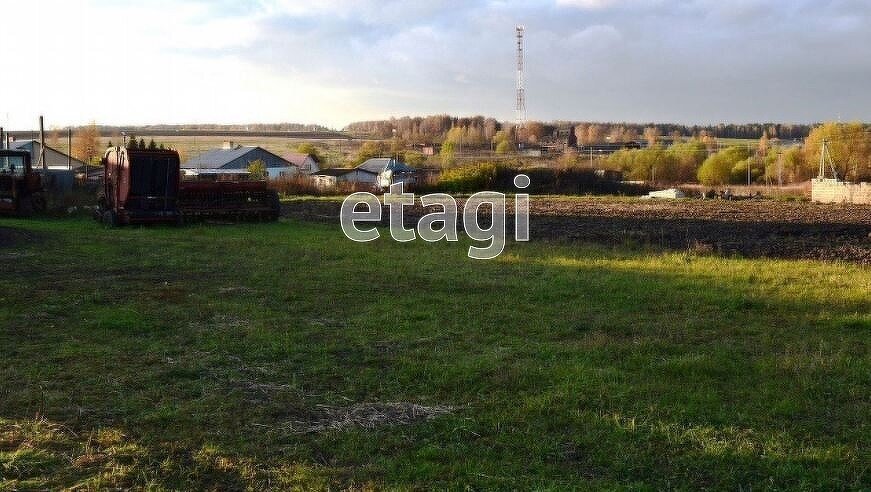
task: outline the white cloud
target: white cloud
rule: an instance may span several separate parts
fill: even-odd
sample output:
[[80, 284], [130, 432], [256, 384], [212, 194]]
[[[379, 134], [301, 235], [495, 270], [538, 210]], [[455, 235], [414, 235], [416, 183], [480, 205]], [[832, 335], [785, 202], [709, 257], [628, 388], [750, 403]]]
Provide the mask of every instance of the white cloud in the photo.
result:
[[[36, 37], [32, 22], [7, 22], [0, 34], [4, 52], [27, 76], [5, 77], [0, 95], [0, 125], [30, 128], [43, 111], [51, 124], [81, 123], [94, 119], [102, 123], [300, 121], [342, 126], [350, 121], [391, 115], [441, 112], [482, 113], [510, 119], [513, 104], [514, 24], [527, 25], [527, 93], [531, 118], [648, 119], [689, 121], [769, 119], [821, 119], [839, 111], [846, 118], [868, 118], [860, 111], [871, 106], [871, 97], [862, 84], [871, 77], [871, 59], [867, 58], [869, 12], [856, 2], [834, 2], [821, 11], [813, 0], [736, 0], [734, 5], [712, 0], [564, 0], [464, 2], [457, 0], [414, 2], [394, 0], [320, 1], [262, 0], [253, 1], [155, 0], [133, 4], [113, 0], [47, 1], [3, 5], [4, 18], [41, 19], [42, 37]], [[752, 96], [778, 86], [777, 101]], [[718, 97], [719, 91], [729, 95], [733, 103]]]
[[556, 0], [557, 5], [563, 6], [576, 7], [586, 9], [599, 9], [609, 7], [618, 4], [620, 0]]

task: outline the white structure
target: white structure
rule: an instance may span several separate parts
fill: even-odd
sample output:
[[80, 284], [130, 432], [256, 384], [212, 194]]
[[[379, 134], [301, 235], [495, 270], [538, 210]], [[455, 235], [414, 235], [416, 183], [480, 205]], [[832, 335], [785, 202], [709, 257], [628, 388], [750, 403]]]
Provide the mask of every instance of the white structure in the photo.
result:
[[374, 173], [356, 168], [331, 168], [321, 170], [312, 174], [311, 176], [316, 186], [322, 189], [331, 188], [343, 183], [361, 184], [374, 186], [377, 180], [378, 175]]
[[648, 199], [678, 199], [685, 198], [685, 194], [679, 190], [674, 188], [663, 190], [657, 191], [653, 191], [641, 198]]
[[819, 178], [812, 180], [812, 201], [822, 203], [871, 204], [871, 183], [854, 183], [846, 182], [835, 179]]

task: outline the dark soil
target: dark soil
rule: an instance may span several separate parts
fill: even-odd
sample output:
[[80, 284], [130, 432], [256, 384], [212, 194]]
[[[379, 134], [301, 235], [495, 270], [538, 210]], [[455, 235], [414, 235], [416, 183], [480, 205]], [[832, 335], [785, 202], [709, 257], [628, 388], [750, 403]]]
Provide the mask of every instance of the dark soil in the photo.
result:
[[[871, 265], [871, 205], [838, 205], [762, 200], [731, 201], [706, 200], [655, 201], [533, 197], [530, 208], [530, 234], [532, 240], [558, 240], [588, 242], [609, 245], [637, 245], [672, 250], [685, 250], [751, 257], [838, 260]], [[283, 216], [304, 220], [338, 224], [339, 202], [312, 200], [283, 203]], [[427, 211], [419, 206], [405, 208], [406, 224], [410, 227]], [[513, 217], [509, 215], [507, 231], [513, 230]], [[386, 208], [382, 216], [386, 225], [388, 216]]]
[[0, 226], [0, 249], [9, 249], [35, 240], [37, 236], [33, 233], [15, 228]]

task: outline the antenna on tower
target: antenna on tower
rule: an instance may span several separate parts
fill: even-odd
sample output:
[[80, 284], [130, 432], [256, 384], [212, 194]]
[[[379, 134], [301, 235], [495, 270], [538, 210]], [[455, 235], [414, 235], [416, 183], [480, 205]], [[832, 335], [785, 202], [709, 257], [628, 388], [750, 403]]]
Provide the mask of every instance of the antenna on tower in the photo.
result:
[[523, 42], [525, 27], [519, 24], [516, 28], [517, 50], [517, 78], [516, 109], [516, 125], [518, 129], [524, 127], [526, 122], [526, 109], [524, 79], [524, 63]]

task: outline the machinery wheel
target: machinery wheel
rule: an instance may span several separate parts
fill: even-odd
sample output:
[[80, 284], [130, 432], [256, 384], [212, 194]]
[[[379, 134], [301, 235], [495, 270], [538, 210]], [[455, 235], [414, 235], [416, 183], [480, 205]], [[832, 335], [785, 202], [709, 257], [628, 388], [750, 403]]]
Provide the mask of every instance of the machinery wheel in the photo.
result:
[[34, 205], [33, 201], [31, 197], [26, 197], [22, 199], [19, 199], [18, 208], [18, 214], [21, 216], [28, 217], [32, 215], [34, 211]]
[[34, 193], [30, 198], [31, 207], [33, 211], [38, 212], [44, 212], [47, 206], [45, 196], [41, 193]]
[[108, 210], [102, 213], [102, 223], [107, 227], [118, 227], [118, 221], [117, 214], [112, 210]]

